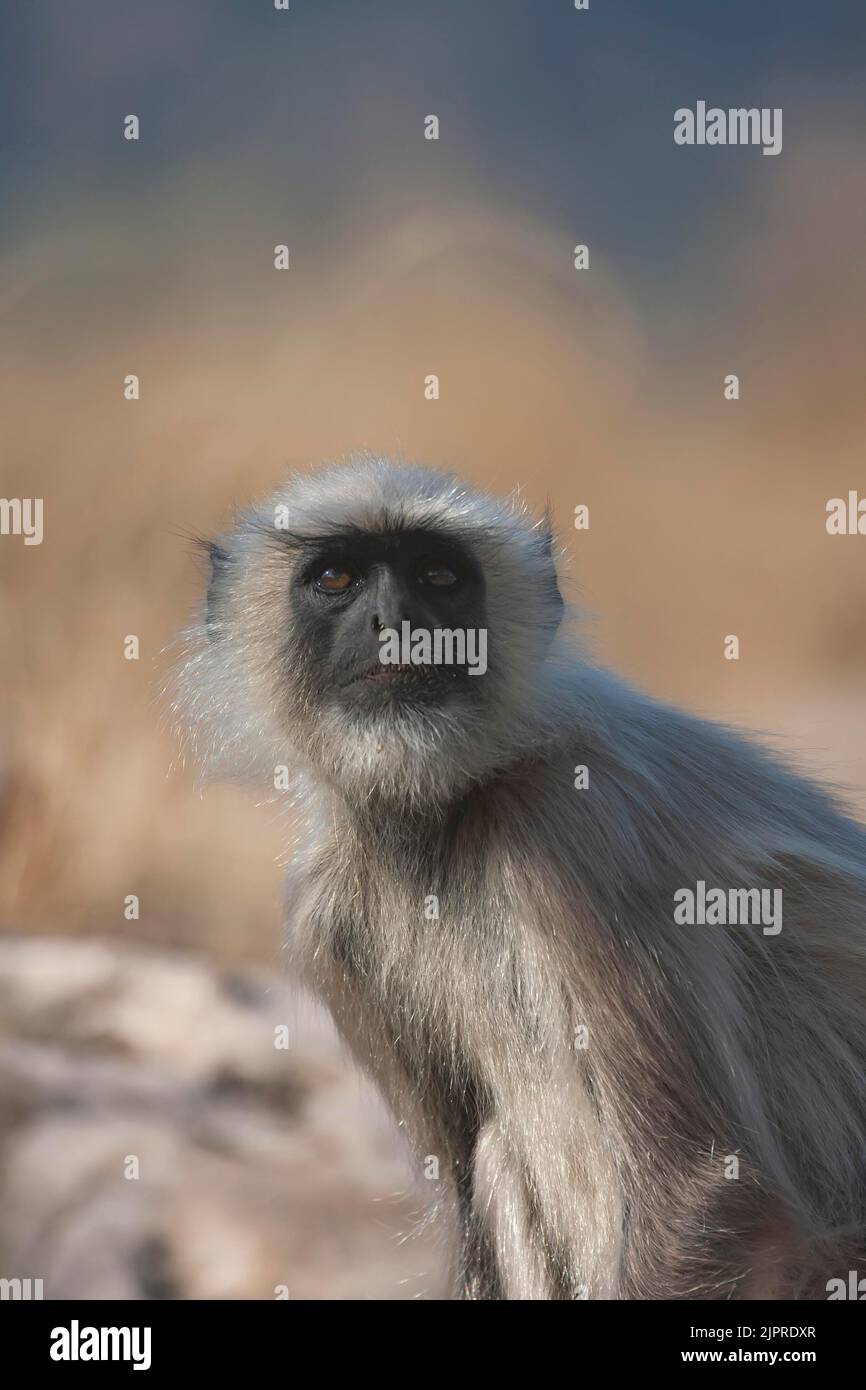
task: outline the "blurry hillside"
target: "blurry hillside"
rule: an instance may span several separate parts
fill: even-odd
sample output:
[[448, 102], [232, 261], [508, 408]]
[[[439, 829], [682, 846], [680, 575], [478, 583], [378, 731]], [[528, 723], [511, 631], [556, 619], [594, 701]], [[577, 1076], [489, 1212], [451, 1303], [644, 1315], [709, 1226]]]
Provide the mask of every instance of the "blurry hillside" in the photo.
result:
[[[766, 160], [755, 150], [676, 151], [670, 135], [670, 93], [699, 79], [740, 83], [745, 57], [687, 8], [658, 29], [627, 9], [583, 20], [496, 4], [501, 71], [493, 70], [484, 16], [442, 0], [466, 48], [456, 70], [452, 43], [432, 19], [386, 3], [369, 16], [348, 3], [255, 22], [228, 4], [95, 0], [89, 23], [57, 6], [22, 16], [20, 63], [10, 78], [19, 109], [20, 169], [0, 242], [0, 401], [4, 438], [0, 495], [45, 498], [45, 542], [32, 548], [9, 536], [0, 545], [0, 923], [55, 932], [109, 932], [272, 965], [279, 947], [278, 866], [292, 827], [234, 787], [198, 792], [159, 716], [171, 645], [203, 588], [189, 536], [211, 533], [283, 475], [366, 447], [452, 468], [480, 483], [554, 505], [568, 593], [582, 605], [582, 632], [594, 654], [668, 699], [783, 735], [788, 748], [866, 801], [866, 539], [825, 534], [825, 501], [866, 485], [862, 331], [866, 280], [856, 273], [866, 232], [861, 86], [845, 87], [847, 49], [840, 36], [832, 86], [802, 79], [800, 42], [815, 45], [813, 17], [796, 0], [776, 19], [754, 16], [743, 53], [766, 64], [765, 86], [792, 101], [783, 156]], [[423, 141], [421, 120], [431, 83], [449, 120], [437, 145]], [[149, 113], [138, 146], [111, 124], [132, 101]], [[599, 118], [598, 86], [607, 77], [624, 103], [621, 127]], [[531, 30], [551, 64], [546, 74], [527, 67], [523, 40]], [[273, 245], [290, 242], [291, 270], [273, 270]], [[506, 105], [507, 74], [521, 74], [519, 110]], [[572, 269], [575, 242], [590, 243], [590, 269]], [[721, 658], [728, 632], [741, 637], [740, 662]], [[726, 373], [740, 375], [741, 399], [723, 400]], [[126, 895], [140, 896], [140, 921], [123, 920]], [[123, 399], [126, 374], [140, 376], [141, 399]], [[575, 143], [570, 102], [593, 137]], [[590, 530], [572, 529], [577, 504], [590, 506]], [[124, 660], [126, 635], [139, 636], [141, 660]], [[439, 375], [440, 400], [424, 399], [427, 374]], [[645, 57], [622, 74], [633, 41]]]
[[[819, 263], [805, 279], [790, 241], [814, 235], [806, 211], [792, 231], [783, 198], [774, 219], [782, 246], [764, 280], [748, 260], [736, 292], [762, 301], [744, 311], [736, 357], [744, 387], [740, 402], [723, 402], [720, 383], [732, 353], [662, 362], [601, 262], [577, 288], [554, 231], [474, 213], [466, 221], [394, 225], [348, 267], [316, 260], [289, 282], [263, 270], [241, 306], [227, 295], [216, 326], [215, 286], [185, 283], [175, 296], [109, 278], [110, 306], [86, 291], [105, 279], [116, 239], [94, 228], [90, 242], [56, 246], [66, 276], [49, 273], [6, 311], [12, 328], [0, 357], [7, 452], [4, 492], [46, 497], [46, 535], [40, 548], [7, 538], [1, 548], [0, 635], [5, 653], [0, 755], [0, 915], [17, 924], [66, 931], [129, 931], [121, 910], [127, 893], [142, 899], [136, 934], [152, 941], [202, 945], [226, 957], [273, 961], [278, 943], [278, 857], [291, 833], [244, 791], [210, 786], [201, 799], [161, 718], [159, 689], [173, 658], [168, 648], [201, 593], [202, 577], [186, 536], [225, 525], [231, 509], [273, 486], [283, 473], [366, 445], [453, 467], [494, 488], [521, 485], [538, 506], [550, 495], [563, 544], [567, 588], [586, 607], [584, 629], [593, 650], [657, 692], [703, 710], [792, 735], [794, 748], [863, 795], [866, 771], [862, 710], [866, 621], [863, 538], [826, 535], [824, 503], [862, 479], [863, 398], [859, 343], [866, 291], [837, 264]], [[866, 232], [866, 196], [858, 183], [843, 210], [852, 238]], [[123, 401], [121, 377], [133, 364], [142, 377], [142, 400]], [[433, 365], [441, 376], [443, 399], [424, 401], [422, 379]], [[568, 531], [578, 501], [590, 505], [590, 531]], [[740, 635], [741, 661], [722, 660], [723, 636]], [[800, 332], [813, 310], [816, 277], [823, 279], [822, 318]], [[141, 660], [123, 659], [125, 635], [140, 637]], [[797, 178], [828, 185], [818, 163]], [[837, 169], [831, 178], [837, 201], [848, 185]]]

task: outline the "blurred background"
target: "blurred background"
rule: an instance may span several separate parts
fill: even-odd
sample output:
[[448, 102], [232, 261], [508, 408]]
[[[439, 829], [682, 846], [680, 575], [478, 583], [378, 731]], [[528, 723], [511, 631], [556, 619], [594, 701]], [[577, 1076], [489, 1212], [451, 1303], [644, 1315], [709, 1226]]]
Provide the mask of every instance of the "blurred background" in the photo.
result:
[[[442, 1291], [442, 1254], [423, 1219], [429, 1206], [384, 1115], [280, 969], [280, 868], [292, 827], [243, 788], [196, 784], [166, 723], [160, 690], [172, 663], [171, 645], [202, 592], [191, 536], [212, 533], [285, 474], [369, 448], [448, 468], [554, 509], [566, 578], [590, 652], [659, 696], [762, 731], [866, 814], [866, 538], [826, 534], [826, 500], [865, 490], [864, 423], [866, 11], [857, 0], [691, 3], [593, 0], [583, 13], [570, 0], [296, 1], [283, 13], [268, 0], [93, 0], [83, 9], [44, 0], [8, 13], [3, 47], [0, 260], [0, 495], [44, 498], [44, 544], [0, 537], [0, 925], [0, 1275], [47, 1276], [46, 1296], [274, 1297], [435, 1297]], [[675, 146], [673, 111], [696, 104], [783, 108], [783, 151]], [[287, 1052], [274, 1051], [273, 1028], [298, 1008]], [[140, 1179], [123, 1177], [126, 1156], [145, 1152]], [[723, 659], [726, 635], [740, 636], [740, 661]], [[274, 270], [274, 245], [289, 246], [290, 270]], [[590, 530], [573, 530], [576, 505], [590, 507]], [[123, 139], [126, 115], [140, 117], [140, 140]], [[740, 376], [740, 400], [723, 398], [727, 374]], [[589, 246], [589, 269], [573, 269], [575, 245]], [[123, 398], [128, 374], [140, 377], [140, 400]], [[123, 658], [128, 634], [140, 638], [140, 660]], [[425, 400], [425, 377], [439, 376], [440, 399]], [[440, 118], [439, 141], [423, 138], [428, 115]], [[131, 894], [141, 901], [138, 921], [123, 916]]]

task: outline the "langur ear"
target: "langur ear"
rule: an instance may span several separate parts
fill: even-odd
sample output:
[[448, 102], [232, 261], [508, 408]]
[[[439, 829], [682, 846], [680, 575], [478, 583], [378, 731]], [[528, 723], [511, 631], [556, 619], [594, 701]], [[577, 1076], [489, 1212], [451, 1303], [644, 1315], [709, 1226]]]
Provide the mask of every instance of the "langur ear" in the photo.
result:
[[564, 603], [559, 586], [554, 555], [554, 537], [550, 510], [548, 507], [538, 531], [539, 552], [545, 563], [544, 596], [550, 615], [550, 628], [552, 633], [558, 629], [564, 613]]
[[210, 565], [210, 574], [207, 591], [206, 614], [206, 625], [209, 637], [214, 641], [219, 636], [222, 613], [224, 607], [226, 578], [230, 562], [230, 553], [215, 542], [207, 542], [206, 547]]

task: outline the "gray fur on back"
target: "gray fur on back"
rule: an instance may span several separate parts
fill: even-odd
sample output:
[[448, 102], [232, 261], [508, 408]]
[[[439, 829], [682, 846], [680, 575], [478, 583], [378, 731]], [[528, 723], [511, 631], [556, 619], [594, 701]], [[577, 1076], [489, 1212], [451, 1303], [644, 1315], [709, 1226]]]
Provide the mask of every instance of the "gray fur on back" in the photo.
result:
[[[557, 624], [547, 521], [533, 522], [517, 499], [493, 500], [445, 475], [365, 457], [315, 476], [293, 479], [222, 542], [228, 558], [220, 609], [190, 631], [176, 698], [199, 758], [215, 767], [239, 767], [272, 783], [274, 767], [288, 765], [304, 829], [288, 874], [287, 925], [291, 958], [324, 1000], [360, 1061], [372, 1070], [424, 1156], [436, 1155], [457, 1202], [459, 1289], [470, 1298], [814, 1296], [863, 1252], [866, 1229], [866, 834], [829, 796], [741, 735], [659, 704], [585, 662]], [[468, 540], [488, 575], [489, 666], [481, 709], [354, 725], [321, 709], [301, 663], [293, 659], [288, 593], [293, 541], [274, 531], [274, 507], [287, 504], [294, 537], [352, 526], [442, 526]], [[700, 880], [715, 887], [782, 889], [785, 921], [777, 936], [753, 926], [676, 925], [673, 893]], [[579, 764], [589, 769], [589, 787], [574, 789]], [[439, 900], [439, 920], [424, 916], [431, 894]]]

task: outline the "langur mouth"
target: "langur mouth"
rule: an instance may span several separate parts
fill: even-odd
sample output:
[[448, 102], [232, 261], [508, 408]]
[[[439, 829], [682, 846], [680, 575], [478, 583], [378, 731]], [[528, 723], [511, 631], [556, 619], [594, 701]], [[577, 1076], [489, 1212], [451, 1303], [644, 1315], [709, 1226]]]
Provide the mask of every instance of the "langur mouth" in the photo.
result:
[[461, 667], [432, 664], [386, 664], [378, 663], [350, 676], [343, 684], [343, 690], [361, 698], [366, 691], [372, 697], [374, 692], [381, 692], [382, 696], [389, 695], [393, 698], [411, 700], [413, 695], [425, 703], [444, 698], [458, 686], [462, 687], [465, 672]]
[[436, 674], [437, 668], [427, 664], [385, 664], [379, 663], [368, 672], [362, 679], [373, 682], [387, 682], [395, 680], [411, 679], [421, 679]]

